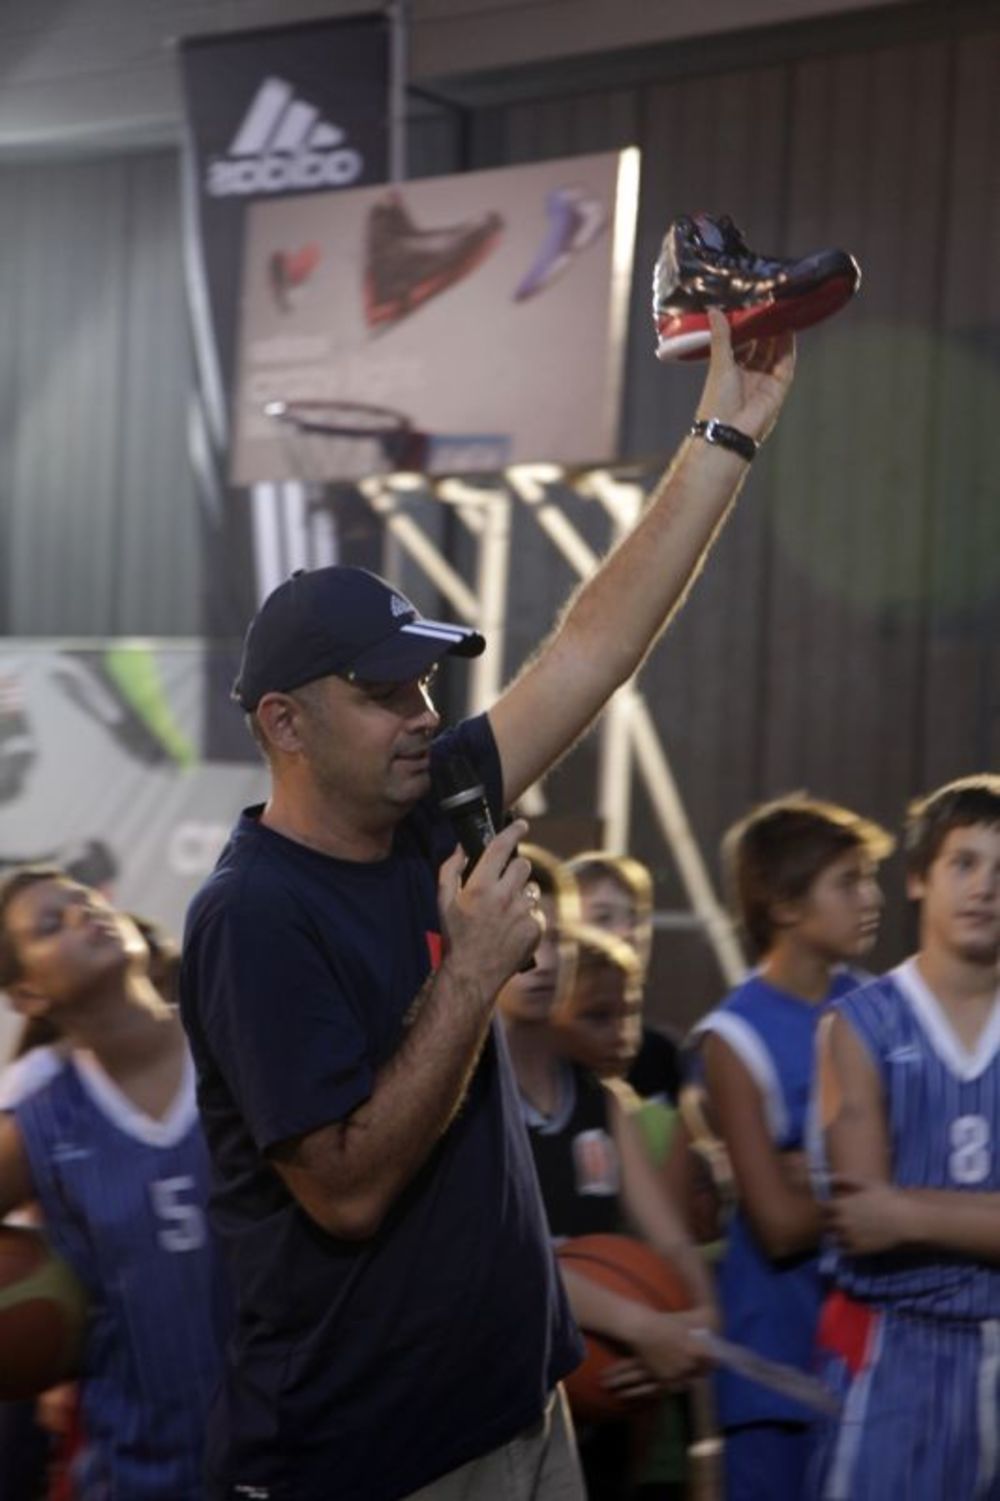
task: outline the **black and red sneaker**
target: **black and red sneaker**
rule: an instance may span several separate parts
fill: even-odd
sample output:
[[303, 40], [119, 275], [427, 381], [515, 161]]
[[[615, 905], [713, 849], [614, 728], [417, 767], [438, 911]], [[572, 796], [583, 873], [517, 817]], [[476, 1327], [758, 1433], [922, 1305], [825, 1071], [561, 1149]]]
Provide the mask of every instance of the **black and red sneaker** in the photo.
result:
[[499, 214], [490, 212], [464, 224], [434, 229], [418, 229], [398, 194], [391, 192], [372, 207], [368, 220], [364, 292], [366, 320], [372, 329], [393, 324], [472, 271], [493, 249], [502, 231], [503, 221]]
[[840, 249], [820, 250], [799, 259], [765, 257], [751, 250], [731, 218], [699, 214], [678, 218], [667, 231], [654, 273], [654, 319], [658, 340], [656, 356], [663, 361], [702, 359], [709, 354], [710, 336], [707, 309], [715, 305], [723, 311], [731, 328], [734, 345], [810, 327], [838, 311], [857, 291], [862, 276], [855, 258]]

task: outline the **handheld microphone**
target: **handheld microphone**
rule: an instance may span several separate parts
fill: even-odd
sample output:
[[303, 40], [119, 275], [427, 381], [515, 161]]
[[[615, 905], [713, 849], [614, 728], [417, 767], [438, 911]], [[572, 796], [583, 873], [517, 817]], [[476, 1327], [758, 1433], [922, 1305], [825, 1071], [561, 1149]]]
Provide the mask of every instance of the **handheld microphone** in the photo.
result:
[[[462, 878], [464, 884], [489, 843], [495, 838], [496, 832], [483, 784], [467, 758], [457, 754], [436, 765], [433, 780], [438, 806], [448, 817], [468, 862]], [[524, 973], [535, 968], [535, 956], [529, 955], [518, 971]]]
[[463, 875], [463, 884], [471, 873], [488, 844], [495, 838], [496, 832], [483, 785], [473, 767], [465, 757], [454, 756], [442, 762], [435, 770], [434, 787], [439, 807], [448, 817], [469, 862]]

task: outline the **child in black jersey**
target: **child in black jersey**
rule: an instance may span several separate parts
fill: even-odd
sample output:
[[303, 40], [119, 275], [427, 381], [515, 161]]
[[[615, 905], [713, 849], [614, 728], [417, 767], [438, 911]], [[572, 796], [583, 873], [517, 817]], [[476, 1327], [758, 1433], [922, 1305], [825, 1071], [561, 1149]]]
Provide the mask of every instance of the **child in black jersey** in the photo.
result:
[[[609, 1290], [563, 1271], [574, 1314], [584, 1328], [612, 1337], [635, 1355], [609, 1378], [620, 1394], [639, 1403], [695, 1374], [700, 1360], [690, 1331], [712, 1321], [711, 1294], [703, 1266], [665, 1194], [630, 1110], [631, 1092], [614, 1081], [604, 1082], [588, 1069], [563, 1057], [558, 1033], [549, 1023], [563, 991], [584, 986], [596, 997], [630, 998], [637, 1033], [641, 971], [633, 949], [610, 935], [575, 923], [575, 893], [567, 876], [545, 852], [521, 846], [530, 859], [548, 926], [532, 971], [514, 977], [500, 993], [499, 1003], [553, 1239], [631, 1228], [673, 1262], [688, 1282], [695, 1308], [684, 1314], [653, 1313]], [[628, 1492], [619, 1473], [611, 1491], [590, 1472], [586, 1433], [580, 1445], [591, 1496], [625, 1496]]]

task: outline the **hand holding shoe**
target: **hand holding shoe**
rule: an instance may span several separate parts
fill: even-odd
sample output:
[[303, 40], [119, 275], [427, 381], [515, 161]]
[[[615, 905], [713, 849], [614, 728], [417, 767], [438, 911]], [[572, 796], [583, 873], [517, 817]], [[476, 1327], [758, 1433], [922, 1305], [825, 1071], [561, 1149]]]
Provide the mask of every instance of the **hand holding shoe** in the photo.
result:
[[795, 339], [790, 333], [744, 345], [734, 352], [729, 325], [723, 313], [714, 307], [707, 311], [711, 332], [711, 356], [704, 388], [697, 412], [698, 419], [716, 419], [739, 430], [759, 443], [765, 439], [774, 425], [791, 385], [795, 367]]

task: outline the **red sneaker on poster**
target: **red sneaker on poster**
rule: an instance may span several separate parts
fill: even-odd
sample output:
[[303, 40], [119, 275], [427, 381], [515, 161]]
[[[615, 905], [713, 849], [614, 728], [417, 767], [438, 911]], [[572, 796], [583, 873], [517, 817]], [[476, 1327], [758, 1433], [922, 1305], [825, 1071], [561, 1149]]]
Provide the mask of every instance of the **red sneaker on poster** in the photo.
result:
[[657, 335], [657, 357], [663, 361], [707, 358], [711, 341], [706, 309], [713, 306], [722, 309], [730, 325], [735, 346], [809, 327], [835, 314], [857, 292], [862, 275], [856, 259], [841, 249], [819, 250], [799, 259], [767, 257], [751, 250], [731, 218], [698, 214], [679, 218], [668, 228], [654, 272], [654, 319]]

